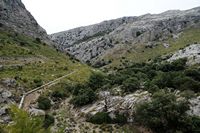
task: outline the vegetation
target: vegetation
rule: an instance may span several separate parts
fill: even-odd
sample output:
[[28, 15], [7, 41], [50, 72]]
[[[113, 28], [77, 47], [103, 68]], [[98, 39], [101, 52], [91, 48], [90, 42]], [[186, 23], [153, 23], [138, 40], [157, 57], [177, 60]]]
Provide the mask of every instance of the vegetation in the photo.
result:
[[41, 95], [38, 99], [38, 107], [41, 109], [46, 110], [50, 109], [52, 105], [51, 104], [51, 100], [50, 102], [49, 98], [42, 96]]
[[137, 108], [136, 115], [136, 120], [140, 123], [150, 128], [154, 131], [159, 133], [162, 132], [181, 132], [183, 133], [199, 131], [200, 123], [200, 118], [189, 116], [186, 113], [187, 110], [189, 110], [189, 106], [186, 100], [177, 100], [177, 99], [174, 93], [171, 93], [166, 91], [160, 90], [162, 91], [156, 92], [153, 96], [152, 100], [153, 101], [142, 104]]
[[185, 62], [186, 64], [186, 59], [180, 59], [171, 63], [167, 62], [163, 62], [141, 63], [133, 63], [132, 65], [128, 66], [124, 69], [118, 69], [116, 73], [108, 75], [109, 82], [112, 86], [119, 85], [117, 86], [122, 86], [123, 91], [126, 92], [134, 92], [134, 91], [142, 88], [149, 91], [150, 92], [155, 92], [159, 89], [172, 88], [170, 89], [176, 90], [174, 89], [183, 90], [191, 90], [195, 92], [199, 92], [200, 84], [199, 79], [200, 73], [195, 71], [198, 71], [198, 68], [195, 68], [191, 69], [187, 67], [186, 68]]
[[5, 125], [4, 132], [7, 133], [50, 133], [48, 129], [43, 128], [43, 122], [41, 118], [35, 117], [31, 117], [27, 114], [28, 113], [19, 109], [15, 106], [12, 106], [11, 109], [11, 114], [13, 122], [13, 123], [6, 126]]
[[16, 78], [17, 82], [22, 86], [27, 89], [27, 91], [57, 78], [67, 74], [73, 71], [78, 70], [78, 72], [63, 80], [69, 79], [73, 82], [85, 82], [90, 74], [90, 69], [89, 67], [78, 62], [70, 59], [70, 57], [58, 51], [54, 48], [48, 45], [44, 45], [40, 39], [36, 39], [21, 35], [11, 31], [7, 32], [0, 30], [0, 56], [2, 59], [1, 65], [3, 65], [3, 70], [1, 70], [0, 77], [3, 78]]
[[92, 89], [88, 88], [82, 88], [78, 91], [77, 95], [76, 95], [72, 98], [71, 103], [77, 106], [81, 106], [91, 103], [95, 100], [96, 100], [96, 95], [94, 91]]
[[108, 113], [104, 112], [99, 112], [97, 113], [88, 120], [90, 122], [96, 124], [101, 124], [105, 123], [106, 124], [111, 123], [112, 119], [110, 117]]
[[43, 124], [45, 128], [48, 128], [55, 123], [53, 122], [55, 121], [53, 116], [46, 114], [44, 120], [44, 124]]
[[[186, 29], [179, 37], [178, 39], [169, 38], [166, 42], [167, 43], [171, 45], [167, 48], [165, 48], [162, 44], [164, 43], [159, 41], [155, 42], [155, 46], [148, 46], [141, 44], [135, 45], [132, 47], [121, 47], [123, 48], [114, 53], [111, 53], [105, 56], [104, 60], [113, 60], [112, 63], [105, 67], [112, 70], [115, 67], [120, 67], [124, 65], [122, 64], [127, 62], [125, 61], [132, 62], [130, 61], [137, 63], [147, 62], [147, 61], [156, 59], [159, 56], [172, 53], [180, 49], [184, 48], [190, 44], [192, 44], [196, 42], [200, 42], [200, 37], [199, 39], [200, 34], [200, 30], [199, 29], [189, 28], [191, 29]], [[123, 60], [123, 62], [120, 62], [122, 56], [127, 58], [125, 59], [127, 60]], [[139, 35], [141, 34], [137, 33], [135, 34]]]
[[114, 123], [123, 124], [127, 123], [127, 119], [124, 115], [120, 114], [116, 114], [115, 116], [116, 117], [112, 119], [109, 115], [109, 113], [105, 112], [99, 112], [97, 113], [88, 119], [89, 122], [96, 124], [109, 124]]

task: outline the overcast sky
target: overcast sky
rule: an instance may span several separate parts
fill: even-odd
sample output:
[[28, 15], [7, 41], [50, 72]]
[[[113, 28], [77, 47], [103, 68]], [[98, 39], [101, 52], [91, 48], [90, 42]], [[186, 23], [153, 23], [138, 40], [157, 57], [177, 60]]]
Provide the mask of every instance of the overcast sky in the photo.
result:
[[46, 29], [49, 34], [66, 30], [81, 26], [84, 26], [100, 22], [106, 20], [117, 18], [125, 16], [135, 16], [142, 15], [148, 13], [160, 13], [167, 10], [175, 9], [179, 9], [183, 10], [188, 9], [195, 7], [200, 6], [200, 0], [22, 0], [26, 7], [32, 14], [41, 26]]

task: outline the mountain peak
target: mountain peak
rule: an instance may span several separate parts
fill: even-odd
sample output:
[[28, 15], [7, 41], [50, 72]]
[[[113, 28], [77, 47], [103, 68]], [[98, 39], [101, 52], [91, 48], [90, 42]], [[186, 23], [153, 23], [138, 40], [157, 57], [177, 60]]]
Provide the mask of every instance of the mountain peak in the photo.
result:
[[0, 3], [0, 18], [1, 28], [4, 28], [13, 30], [16, 32], [24, 34], [32, 37], [39, 38], [40, 38], [44, 40], [48, 40], [48, 36], [46, 32], [37, 22], [31, 14], [25, 7], [21, 0], [1, 0]]

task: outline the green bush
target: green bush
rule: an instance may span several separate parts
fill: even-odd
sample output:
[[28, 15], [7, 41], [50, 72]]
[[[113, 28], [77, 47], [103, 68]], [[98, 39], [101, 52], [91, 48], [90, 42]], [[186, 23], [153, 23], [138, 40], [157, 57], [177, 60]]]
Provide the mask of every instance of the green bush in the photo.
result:
[[86, 105], [92, 103], [95, 99], [96, 101], [96, 95], [94, 91], [92, 89], [88, 88], [89, 89], [86, 88], [84, 89], [79, 90], [78, 94], [72, 98], [71, 103], [75, 105], [76, 106], [81, 106]]
[[174, 75], [171, 73], [164, 73], [162, 72], [158, 74], [157, 75], [152, 81], [152, 84], [154, 84], [158, 86], [158, 87], [162, 89], [166, 87], [173, 87], [173, 81]]
[[113, 121], [112, 119], [113, 123], [123, 124], [127, 123], [127, 117], [122, 114], [116, 114], [116, 118], [114, 118]]
[[102, 73], [98, 72], [93, 72], [89, 79], [88, 83], [88, 87], [93, 88], [91, 89], [95, 90], [102, 87], [104, 84], [106, 80], [106, 76]]
[[46, 110], [50, 109], [52, 105], [51, 106], [51, 101], [46, 97], [40, 96], [37, 101], [38, 101], [38, 107], [41, 109]]
[[186, 71], [184, 72], [186, 76], [192, 77], [194, 80], [200, 81], [200, 71], [195, 69], [186, 69], [188, 70], [184, 70]]
[[54, 120], [55, 121], [53, 116], [46, 114], [44, 120], [43, 124], [44, 122], [44, 127], [47, 128], [54, 124]]
[[97, 113], [88, 120], [90, 122], [94, 124], [104, 124], [102, 123], [108, 124], [112, 122], [112, 120], [107, 112], [99, 112]]
[[152, 101], [144, 103], [138, 106], [136, 110], [136, 120], [141, 124], [150, 128], [154, 131], [158, 133], [163, 132], [170, 132], [168, 133], [175, 132], [182, 132], [184, 133], [191, 132], [191, 133], [198, 128], [200, 118], [196, 118], [194, 121], [190, 116], [187, 115], [186, 111], [189, 110], [189, 106], [187, 101], [183, 101], [177, 100], [175, 95], [172, 93], [161, 90], [153, 95]]
[[34, 82], [36, 87], [41, 87], [39, 86], [43, 85], [43, 81], [40, 79], [34, 79], [33, 82]]
[[35, 40], [37, 43], [41, 43], [41, 39], [40, 38], [36, 38]]
[[140, 83], [137, 78], [132, 77], [127, 79], [122, 83], [123, 87], [123, 90], [126, 92], [133, 92], [139, 89], [140, 87]]
[[68, 96], [67, 91], [66, 91], [62, 89], [58, 89], [60, 90], [54, 90], [51, 95], [52, 97], [57, 98], [61, 98], [62, 99]]

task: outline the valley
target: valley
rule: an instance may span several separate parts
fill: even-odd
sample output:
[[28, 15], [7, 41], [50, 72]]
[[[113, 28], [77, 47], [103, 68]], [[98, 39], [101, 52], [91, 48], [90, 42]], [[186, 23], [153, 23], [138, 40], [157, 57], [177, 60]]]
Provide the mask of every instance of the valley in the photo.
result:
[[177, 10], [167, 11], [160, 14], [148, 14], [140, 16], [126, 17], [106, 21], [96, 24], [77, 28], [49, 35], [46, 32], [36, 21], [20, 0], [2, 0], [0, 3], [0, 133], [108, 133], [198, 133], [200, 130], [200, 16], [200, 6], [186, 11]]

